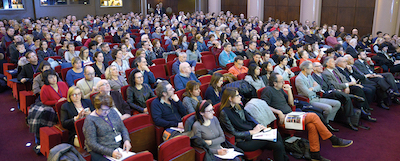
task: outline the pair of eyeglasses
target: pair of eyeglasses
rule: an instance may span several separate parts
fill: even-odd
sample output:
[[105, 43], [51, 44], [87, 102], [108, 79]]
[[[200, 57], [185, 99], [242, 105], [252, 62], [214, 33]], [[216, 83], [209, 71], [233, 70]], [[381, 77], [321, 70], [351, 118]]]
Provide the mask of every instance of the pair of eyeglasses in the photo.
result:
[[76, 97], [77, 96], [81, 96], [81, 93], [75, 93], [70, 96]]
[[203, 111], [205, 112], [214, 113], [215, 112], [214, 109], [215, 108], [212, 109], [207, 111]]

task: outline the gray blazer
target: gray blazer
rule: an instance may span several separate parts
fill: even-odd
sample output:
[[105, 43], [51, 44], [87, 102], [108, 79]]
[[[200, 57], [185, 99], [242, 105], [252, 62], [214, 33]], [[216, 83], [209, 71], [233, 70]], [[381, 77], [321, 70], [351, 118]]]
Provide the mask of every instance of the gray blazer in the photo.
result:
[[[367, 62], [361, 62], [360, 60], [356, 60], [354, 63], [354, 65], [358, 70], [364, 74], [372, 74], [374, 72], [374, 68], [370, 66], [367, 64], [365, 63]], [[370, 71], [371, 69], [371, 73]]]
[[348, 82], [344, 75], [339, 72], [335, 67], [333, 70], [334, 71], [335, 71], [337, 76], [341, 81], [341, 83], [338, 81], [334, 74], [327, 69], [324, 70], [322, 74], [326, 79], [325, 81], [330, 85], [332, 85], [337, 89], [341, 90], [346, 88], [347, 87], [345, 83], [349, 83]]
[[[301, 71], [298, 76], [297, 76], [295, 80], [296, 84], [296, 88], [299, 95], [305, 96], [311, 99], [311, 100], [318, 97], [317, 96], [316, 92], [317, 92], [321, 91], [321, 87], [317, 82], [318, 86], [314, 87], [313, 86], [313, 85], [315, 81], [312, 77], [311, 75], [307, 76], [305, 76]], [[313, 87], [313, 90], [310, 90], [308, 89], [312, 87]]]

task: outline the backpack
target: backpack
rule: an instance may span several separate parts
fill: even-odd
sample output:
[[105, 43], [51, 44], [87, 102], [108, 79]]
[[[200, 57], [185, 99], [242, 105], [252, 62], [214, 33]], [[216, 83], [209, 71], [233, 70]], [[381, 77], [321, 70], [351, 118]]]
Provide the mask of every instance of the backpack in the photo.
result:
[[222, 89], [221, 93], [223, 93], [226, 88], [229, 87], [233, 87], [238, 88], [238, 91], [241, 96], [242, 96], [242, 100], [243, 104], [245, 104], [253, 98], [257, 98], [257, 93], [254, 87], [246, 81], [244, 80], [239, 80], [225, 85]]
[[301, 138], [302, 139], [297, 139], [297, 140], [291, 143], [289, 143], [285, 141], [285, 148], [286, 152], [290, 152], [288, 153], [294, 157], [294, 158], [299, 159], [306, 159], [310, 160], [311, 158], [310, 153], [310, 149], [309, 142], [307, 139]]

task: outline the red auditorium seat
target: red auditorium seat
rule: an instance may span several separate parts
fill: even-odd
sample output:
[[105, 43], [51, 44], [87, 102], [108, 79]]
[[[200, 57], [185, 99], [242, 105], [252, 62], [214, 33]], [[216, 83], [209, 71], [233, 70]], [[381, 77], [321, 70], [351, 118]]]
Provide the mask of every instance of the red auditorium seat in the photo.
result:
[[141, 153], [136, 153], [136, 154], [128, 158], [124, 159], [124, 161], [153, 161], [153, 157], [152, 153], [148, 152], [139, 152]]
[[202, 76], [201, 76], [197, 79], [202, 83], [200, 84], [209, 83], [211, 81], [211, 77], [213, 76], [210, 75], [204, 75]]
[[128, 130], [131, 141], [132, 148], [131, 151], [136, 152], [146, 151], [150, 151], [153, 154], [157, 154], [157, 150], [156, 135], [155, 126], [151, 121], [151, 116], [148, 114], [140, 114], [130, 117], [123, 121], [125, 126]]
[[68, 70], [72, 69], [72, 67], [68, 67], [68, 68], [61, 69], [62, 80], [65, 82], [66, 82], [66, 77]]
[[85, 149], [85, 137], [83, 133], [83, 129], [82, 129], [84, 122], [85, 118], [83, 118], [78, 120], [73, 124], [75, 124], [75, 128], [79, 142], [80, 147], [75, 147], [81, 154], [85, 159], [85, 160], [90, 161], [91, 159], [90, 160], [90, 155]]
[[[163, 127], [155, 126], [156, 132], [156, 141], [157, 145], [160, 145], [161, 144], [163, 139], [162, 140], [162, 136], [164, 129]], [[146, 101], [146, 104], [150, 118], [151, 121], [154, 125], [154, 122], [151, 116], [151, 104], [153, 100], [154, 102], [154, 98], [155, 99], [158, 97], [154, 97], [149, 99]]]
[[168, 78], [166, 74], [164, 65], [154, 65], [156, 66], [151, 66], [149, 67], [150, 71], [154, 74], [155, 78], [162, 78], [166, 79]]
[[217, 67], [214, 56], [212, 55], [206, 55], [201, 57], [202, 62], [207, 70], [212, 70], [217, 68]]
[[165, 59], [163, 58], [160, 58], [152, 60], [153, 63], [157, 65], [165, 65], [166, 63]]
[[60, 135], [58, 130], [54, 127], [41, 127], [40, 130], [40, 138], [41, 146], [40, 150], [43, 155], [47, 157], [49, 153], [50, 149], [57, 145], [61, 143], [61, 135]]
[[240, 74], [237, 76], [238, 80], [244, 80], [244, 79], [247, 74], [248, 73], [244, 73]]
[[194, 149], [190, 146], [190, 138], [187, 136], [183, 135], [171, 139], [163, 143], [159, 146], [158, 155], [158, 161], [191, 161], [195, 160], [195, 153]]

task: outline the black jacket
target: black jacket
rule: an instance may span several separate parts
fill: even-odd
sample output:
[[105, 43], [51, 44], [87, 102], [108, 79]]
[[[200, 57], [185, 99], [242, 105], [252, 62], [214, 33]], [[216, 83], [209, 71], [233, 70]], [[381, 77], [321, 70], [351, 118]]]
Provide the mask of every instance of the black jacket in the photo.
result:
[[[239, 142], [247, 140], [251, 140], [251, 135], [249, 131], [253, 129], [257, 124], [253, 118], [242, 108], [241, 110], [234, 110], [237, 108], [233, 108], [229, 106], [223, 108], [220, 113], [219, 118], [221, 125], [224, 130], [225, 131], [235, 136], [236, 142]], [[241, 119], [241, 115], [244, 116], [244, 119]]]

